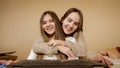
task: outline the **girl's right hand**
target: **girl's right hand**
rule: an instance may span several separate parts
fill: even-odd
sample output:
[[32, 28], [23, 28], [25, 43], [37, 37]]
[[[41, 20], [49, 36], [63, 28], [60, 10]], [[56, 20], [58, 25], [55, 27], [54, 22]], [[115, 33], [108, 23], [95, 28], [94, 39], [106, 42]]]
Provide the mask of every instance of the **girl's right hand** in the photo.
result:
[[48, 46], [53, 46], [53, 47], [57, 45], [64, 45], [64, 41], [60, 40], [51, 40], [48, 42]]

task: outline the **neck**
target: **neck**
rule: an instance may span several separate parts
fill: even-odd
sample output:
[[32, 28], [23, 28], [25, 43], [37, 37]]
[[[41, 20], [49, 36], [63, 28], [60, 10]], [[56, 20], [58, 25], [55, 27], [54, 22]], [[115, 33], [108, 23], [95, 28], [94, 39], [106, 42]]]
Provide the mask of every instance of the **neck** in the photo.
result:
[[49, 37], [50, 41], [51, 40], [55, 39], [55, 34], [51, 35]]

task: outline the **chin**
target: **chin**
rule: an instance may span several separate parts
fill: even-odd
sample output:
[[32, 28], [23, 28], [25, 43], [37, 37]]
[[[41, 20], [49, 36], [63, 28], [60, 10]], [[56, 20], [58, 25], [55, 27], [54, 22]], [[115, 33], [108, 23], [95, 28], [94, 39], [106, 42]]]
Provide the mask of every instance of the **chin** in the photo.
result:
[[70, 35], [72, 33], [65, 32], [66, 35]]
[[67, 32], [65, 32], [66, 35], [71, 36], [73, 35], [73, 33]]

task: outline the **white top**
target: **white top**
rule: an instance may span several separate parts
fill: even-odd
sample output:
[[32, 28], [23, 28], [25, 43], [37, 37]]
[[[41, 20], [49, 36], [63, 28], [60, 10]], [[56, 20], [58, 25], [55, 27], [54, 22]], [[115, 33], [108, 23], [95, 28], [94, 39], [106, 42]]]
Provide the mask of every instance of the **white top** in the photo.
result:
[[27, 60], [35, 60], [37, 58], [37, 54], [33, 52], [33, 48], [32, 47], [29, 55], [27, 58]]

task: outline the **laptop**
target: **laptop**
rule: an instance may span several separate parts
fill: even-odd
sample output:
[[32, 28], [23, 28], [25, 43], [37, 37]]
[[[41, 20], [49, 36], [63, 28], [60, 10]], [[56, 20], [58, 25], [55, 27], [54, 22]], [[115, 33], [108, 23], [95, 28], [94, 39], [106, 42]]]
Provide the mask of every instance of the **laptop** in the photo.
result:
[[93, 61], [88, 59], [89, 60], [81, 59], [79, 60], [69, 60], [65, 61], [55, 60], [25, 60], [18, 62], [14, 64], [9, 65], [5, 68], [110, 68], [106, 65], [98, 62]]

